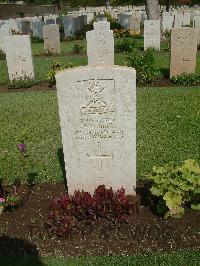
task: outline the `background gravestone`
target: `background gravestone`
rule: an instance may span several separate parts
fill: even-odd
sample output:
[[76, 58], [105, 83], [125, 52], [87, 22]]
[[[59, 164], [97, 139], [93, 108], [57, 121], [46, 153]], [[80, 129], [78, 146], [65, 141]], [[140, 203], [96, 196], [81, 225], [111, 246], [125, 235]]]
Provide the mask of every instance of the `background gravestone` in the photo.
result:
[[114, 42], [113, 31], [110, 30], [110, 23], [106, 21], [99, 21], [101, 22], [96, 22], [93, 24], [95, 29], [86, 33], [87, 45], [88, 65], [114, 65]]
[[21, 29], [22, 33], [26, 35], [30, 35], [31, 32], [30, 27], [30, 21], [27, 21], [23, 20], [25, 21], [21, 21]]
[[43, 30], [44, 22], [40, 21], [41, 22], [32, 22], [32, 26], [33, 36], [35, 37], [39, 37], [37, 38], [43, 39]]
[[103, 184], [107, 187], [111, 187], [116, 190], [122, 187], [125, 188], [127, 194], [135, 195], [136, 179], [136, 74], [134, 69], [130, 68], [114, 66], [99, 66], [93, 67], [87, 66], [64, 71], [58, 72], [56, 76], [56, 81], [61, 129], [65, 162], [66, 175], [69, 194], [73, 194], [74, 190], [84, 190], [93, 193], [96, 187]]
[[137, 32], [141, 33], [140, 32], [141, 16], [139, 13], [134, 13], [130, 18], [130, 31]]
[[4, 52], [5, 52], [4, 42], [4, 38], [12, 35], [11, 28], [9, 24], [5, 24], [1, 26], [0, 29], [0, 50]]
[[145, 21], [144, 22], [144, 50], [148, 49], [149, 48], [153, 48], [161, 50], [160, 49], [160, 20], [147, 20]]
[[193, 73], [195, 72], [196, 64], [197, 44], [198, 30], [189, 28], [180, 28], [178, 29], [172, 29], [171, 34], [171, 52], [170, 73], [170, 77], [171, 77], [179, 75], [183, 73]]
[[31, 47], [30, 36], [26, 35], [15, 35], [4, 38], [4, 42], [6, 55], [6, 59], [8, 68], [9, 78], [11, 81], [16, 80], [21, 80], [34, 79], [34, 73], [32, 59], [32, 52]]
[[44, 47], [44, 51], [51, 54], [60, 54], [60, 39], [59, 26], [56, 24], [53, 24], [49, 25], [44, 25], [43, 30]]

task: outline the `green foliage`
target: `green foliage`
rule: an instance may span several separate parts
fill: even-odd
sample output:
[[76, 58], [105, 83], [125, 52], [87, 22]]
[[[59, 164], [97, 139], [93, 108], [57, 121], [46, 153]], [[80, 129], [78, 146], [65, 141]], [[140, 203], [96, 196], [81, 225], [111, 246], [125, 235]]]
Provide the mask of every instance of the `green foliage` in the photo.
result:
[[8, 84], [8, 88], [11, 89], [17, 89], [24, 88], [28, 88], [32, 87], [32, 86], [37, 84], [38, 83], [34, 80], [28, 79], [24, 79], [26, 80], [14, 80]]
[[116, 43], [115, 48], [116, 52], [132, 52], [134, 50], [136, 45], [135, 46], [135, 41], [131, 38], [127, 38], [125, 39], [120, 40]]
[[159, 208], [161, 204], [165, 204], [168, 209], [165, 213], [165, 217], [171, 216], [177, 218], [181, 217], [184, 213], [184, 203], [191, 203], [191, 208], [196, 210], [200, 210], [200, 197], [198, 203], [196, 200], [200, 195], [200, 168], [198, 164], [195, 160], [186, 160], [181, 166], [177, 166], [171, 163], [166, 165], [162, 167], [153, 167], [153, 172], [146, 178], [152, 182], [152, 186], [150, 190], [152, 194], [163, 199], [159, 201], [157, 209], [161, 213], [163, 209]]
[[41, 39], [38, 37], [31, 36], [31, 42], [34, 43], [43, 43], [44, 42], [43, 39]]
[[59, 25], [60, 39], [61, 41], [65, 40], [64, 26], [63, 24], [61, 25]]
[[192, 73], [190, 74], [184, 73], [182, 74], [181, 74], [177, 76], [172, 77], [171, 80], [174, 84], [188, 86], [200, 84], [200, 73]]
[[83, 45], [81, 45], [77, 43], [75, 44], [74, 45], [72, 50], [73, 54], [80, 54], [83, 50]]
[[51, 69], [48, 73], [47, 76], [50, 86], [52, 86], [56, 84], [56, 80], [55, 76], [57, 72], [63, 70], [67, 68], [73, 67], [73, 64], [71, 63], [66, 64], [68, 65], [63, 66], [62, 62], [58, 60], [54, 60], [51, 65]]
[[131, 67], [135, 68], [137, 75], [137, 83], [140, 84], [149, 83], [155, 81], [155, 80], [158, 76], [158, 72], [155, 65], [155, 58], [154, 60], [155, 51], [152, 49], [147, 49], [146, 51], [142, 52], [139, 51], [135, 49], [133, 52], [129, 53], [127, 53], [125, 57], [126, 59], [126, 64]]
[[0, 60], [5, 60], [6, 58], [6, 56], [4, 52], [0, 50]]
[[75, 39], [77, 40], [81, 40], [86, 39], [86, 32], [89, 31], [93, 30], [93, 24], [91, 23], [88, 24], [83, 26], [80, 30], [75, 32]]

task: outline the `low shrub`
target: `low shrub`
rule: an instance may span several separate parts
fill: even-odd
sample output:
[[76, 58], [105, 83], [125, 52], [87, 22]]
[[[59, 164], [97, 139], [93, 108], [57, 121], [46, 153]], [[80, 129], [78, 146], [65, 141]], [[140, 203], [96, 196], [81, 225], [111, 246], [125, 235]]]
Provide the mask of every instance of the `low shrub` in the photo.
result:
[[11, 89], [29, 88], [37, 84], [37, 82], [35, 80], [29, 79], [28, 78], [23, 80], [22, 79], [18, 80], [14, 80], [8, 84], [8, 88]]
[[122, 40], [121, 40], [116, 43], [115, 48], [116, 52], [131, 52], [133, 51], [135, 47], [135, 43], [133, 39], [129, 38], [127, 38]]
[[51, 65], [51, 70], [48, 72], [47, 77], [49, 82], [49, 86], [52, 86], [56, 84], [56, 81], [55, 76], [58, 71], [64, 70], [64, 69], [73, 67], [73, 65], [74, 64], [70, 63], [67, 65], [63, 66], [61, 61], [57, 60], [54, 60]]
[[158, 71], [156, 68], [154, 56], [155, 54], [155, 50], [153, 49], [147, 49], [146, 51], [142, 52], [135, 49], [130, 53], [128, 53], [125, 55], [126, 63], [128, 66], [135, 68], [137, 75], [137, 82], [138, 84], [142, 84], [147, 83], [154, 82], [158, 76]]
[[74, 44], [72, 49], [72, 53], [75, 54], [80, 54], [83, 50], [83, 45], [78, 44]]
[[43, 39], [41, 39], [38, 37], [31, 36], [31, 42], [34, 43], [40, 43], [44, 42]]
[[48, 216], [48, 220], [45, 225], [50, 233], [55, 233], [59, 236], [68, 236], [75, 225], [79, 221], [86, 221], [88, 225], [88, 223], [92, 223], [97, 220], [104, 218], [115, 223], [116, 222], [128, 222], [128, 215], [133, 214], [136, 210], [136, 204], [125, 195], [125, 190], [122, 188], [114, 192], [111, 187], [110, 189], [105, 188], [105, 185], [99, 185], [96, 189], [93, 195], [87, 192], [74, 191], [74, 195], [70, 196], [66, 195], [59, 198], [55, 198], [51, 203], [49, 212]]
[[5, 53], [1, 50], [0, 51], [0, 60], [5, 60], [6, 58], [6, 57]]
[[200, 84], [200, 73], [190, 73], [192, 74], [183, 73], [183, 74], [176, 76], [172, 77], [171, 80], [174, 84], [181, 85], [189, 86], [192, 85]]
[[151, 181], [152, 185], [150, 190], [153, 195], [159, 197], [157, 208], [158, 213], [165, 214], [166, 218], [170, 216], [177, 218], [181, 217], [184, 213], [184, 204], [189, 204], [193, 210], [200, 210], [200, 168], [198, 164], [195, 160], [186, 160], [181, 166], [177, 166], [172, 163], [166, 165], [162, 167], [153, 167], [153, 170], [151, 174], [147, 176], [147, 180]]

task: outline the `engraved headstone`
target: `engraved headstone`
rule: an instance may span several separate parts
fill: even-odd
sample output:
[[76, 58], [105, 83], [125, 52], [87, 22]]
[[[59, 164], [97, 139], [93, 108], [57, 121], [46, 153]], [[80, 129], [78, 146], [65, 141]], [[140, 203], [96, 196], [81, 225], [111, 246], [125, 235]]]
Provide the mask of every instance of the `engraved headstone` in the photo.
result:
[[86, 33], [87, 45], [88, 65], [114, 65], [114, 42], [113, 31], [110, 30], [110, 22], [104, 21], [99, 21], [101, 22], [96, 22], [93, 24], [95, 29]]
[[31, 32], [30, 27], [30, 21], [27, 21], [23, 20], [25, 21], [21, 21], [21, 29], [22, 33], [26, 35], [30, 35]]
[[154, 48], [160, 50], [160, 20], [148, 20], [144, 21], [144, 50], [145, 50], [149, 48]]
[[113, 66], [87, 66], [58, 72], [56, 75], [56, 81], [61, 128], [64, 156], [68, 190], [69, 194], [73, 194], [74, 190], [84, 190], [93, 193], [96, 187], [103, 184], [107, 187], [111, 187], [115, 190], [124, 187], [128, 195], [135, 195], [136, 179], [136, 74], [133, 68]]
[[174, 28], [179, 28], [183, 26], [183, 14], [181, 13], [176, 13], [174, 16]]
[[141, 16], [139, 13], [134, 13], [130, 18], [130, 31], [134, 32], [138, 32], [140, 33]]
[[162, 21], [162, 30], [164, 31], [168, 31], [172, 29], [173, 27], [174, 20], [174, 16], [172, 16], [169, 14], [165, 14], [164, 16], [163, 14]]
[[183, 26], [190, 26], [190, 12], [184, 12], [183, 17]]
[[131, 15], [125, 14], [119, 14], [118, 18], [119, 20], [120, 25], [126, 29], [129, 29], [130, 27], [130, 21]]
[[32, 22], [32, 26], [33, 36], [35, 37], [39, 37], [37, 38], [43, 39], [43, 30], [44, 22], [40, 21], [41, 22]]
[[9, 24], [3, 24], [0, 28], [0, 50], [4, 52], [5, 52], [4, 42], [4, 38], [12, 35], [11, 28]]
[[46, 25], [55, 24], [55, 20], [53, 19], [46, 19], [46, 23], [45, 21]]
[[195, 72], [196, 64], [197, 44], [198, 30], [189, 28], [180, 28], [178, 29], [172, 29], [171, 34], [171, 52], [170, 73], [170, 77], [171, 77], [179, 75], [183, 73], [193, 73]]
[[52, 24], [48, 25], [44, 25], [43, 30], [44, 47], [44, 51], [51, 54], [60, 54], [60, 39], [59, 26], [56, 24]]
[[6, 55], [7, 66], [8, 68], [9, 78], [11, 81], [16, 80], [21, 80], [34, 79], [34, 73], [32, 59], [32, 55], [30, 37], [29, 35], [15, 35], [4, 38], [5, 51]]
[[65, 37], [71, 37], [75, 36], [75, 32], [76, 30], [75, 26], [75, 22], [74, 18], [78, 17], [76, 16], [78, 15], [70, 14], [68, 15], [63, 17], [64, 29]]

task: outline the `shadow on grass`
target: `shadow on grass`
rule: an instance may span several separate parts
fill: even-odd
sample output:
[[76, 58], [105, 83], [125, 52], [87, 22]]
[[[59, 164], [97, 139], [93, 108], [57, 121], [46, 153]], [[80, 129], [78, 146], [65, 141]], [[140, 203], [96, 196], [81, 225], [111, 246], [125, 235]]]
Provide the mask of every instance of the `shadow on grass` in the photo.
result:
[[170, 73], [168, 68], [162, 68], [161, 67], [160, 72], [164, 78], [165, 78], [169, 79], [170, 77]]
[[27, 241], [22, 239], [12, 238], [8, 236], [4, 235], [0, 237], [0, 265], [7, 266], [26, 266], [24, 265], [33, 266], [47, 266], [40, 260], [39, 255], [36, 246]]
[[59, 148], [57, 152], [57, 157], [58, 155], [59, 162], [61, 169], [63, 177], [63, 179], [66, 191], [68, 192], [67, 181], [66, 177], [65, 164], [64, 159], [63, 148]]

